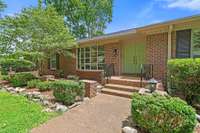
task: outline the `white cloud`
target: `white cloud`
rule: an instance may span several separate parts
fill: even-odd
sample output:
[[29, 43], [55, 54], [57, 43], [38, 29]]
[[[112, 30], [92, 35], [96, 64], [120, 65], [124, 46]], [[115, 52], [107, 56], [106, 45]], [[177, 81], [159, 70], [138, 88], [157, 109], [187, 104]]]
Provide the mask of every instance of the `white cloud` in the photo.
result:
[[185, 9], [196, 10], [200, 10], [200, 0], [155, 0], [158, 1], [165, 2], [166, 3], [168, 8], [180, 8]]

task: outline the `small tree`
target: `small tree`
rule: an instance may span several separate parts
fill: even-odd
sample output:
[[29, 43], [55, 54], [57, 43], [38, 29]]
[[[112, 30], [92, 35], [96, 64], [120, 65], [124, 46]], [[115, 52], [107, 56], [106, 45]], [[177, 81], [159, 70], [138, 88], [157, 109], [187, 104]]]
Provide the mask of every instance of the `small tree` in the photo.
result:
[[55, 7], [59, 14], [64, 15], [65, 17], [66, 23], [70, 30], [76, 38], [80, 39], [81, 38], [92, 37], [103, 34], [104, 30], [106, 27], [106, 25], [112, 21], [112, 14], [113, 0], [44, 0], [47, 6], [52, 5]]
[[0, 53], [3, 54], [12, 53], [16, 51], [37, 52], [42, 53], [45, 57], [49, 57], [51, 55], [59, 53], [60, 54], [71, 54], [70, 49], [75, 46], [75, 40], [71, 34], [69, 32], [68, 28], [65, 26], [63, 17], [59, 15], [53, 7], [47, 7], [46, 9], [38, 8], [31, 8], [23, 9], [21, 13], [17, 15], [13, 16], [6, 17], [2, 20], [0, 22], [0, 42], [1, 44], [0, 49]]

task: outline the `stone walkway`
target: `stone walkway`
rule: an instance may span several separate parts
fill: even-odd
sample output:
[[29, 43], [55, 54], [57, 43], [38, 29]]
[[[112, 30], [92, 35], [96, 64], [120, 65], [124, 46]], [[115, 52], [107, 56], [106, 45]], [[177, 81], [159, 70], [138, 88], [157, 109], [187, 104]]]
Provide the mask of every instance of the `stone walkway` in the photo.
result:
[[130, 114], [130, 106], [131, 102], [130, 99], [113, 96], [101, 94], [94, 98], [89, 101], [87, 101], [79, 106], [79, 107], [74, 108], [60, 116], [49, 121], [45, 124], [39, 127], [32, 130], [31, 133], [121, 133], [122, 125], [124, 125], [125, 124], [127, 119]]

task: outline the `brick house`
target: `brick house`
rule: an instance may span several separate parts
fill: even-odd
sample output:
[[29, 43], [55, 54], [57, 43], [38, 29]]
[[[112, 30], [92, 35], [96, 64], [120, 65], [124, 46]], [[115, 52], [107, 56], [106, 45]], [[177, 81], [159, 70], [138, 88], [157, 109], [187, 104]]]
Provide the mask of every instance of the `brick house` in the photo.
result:
[[122, 31], [118, 32], [87, 39], [83, 39], [78, 41], [78, 47], [73, 49], [74, 57], [66, 57], [62, 55], [53, 57], [48, 64], [47, 62], [41, 69], [42, 74], [55, 74], [56, 69], [60, 69], [64, 71], [65, 76], [70, 75], [78, 75], [82, 79], [92, 79], [102, 83], [103, 77], [103, 69], [105, 64], [113, 64], [114, 68], [113, 76], [120, 76], [124, 75], [133, 76], [133, 77], [140, 73], [140, 68], [141, 64], [152, 64], [153, 67], [152, 72], [154, 78], [163, 82], [166, 81], [167, 65], [168, 59], [177, 58], [181, 58], [200, 57], [200, 50], [194, 47], [193, 38], [194, 34], [200, 27], [200, 16], [194, 16], [170, 21], [146, 26]]

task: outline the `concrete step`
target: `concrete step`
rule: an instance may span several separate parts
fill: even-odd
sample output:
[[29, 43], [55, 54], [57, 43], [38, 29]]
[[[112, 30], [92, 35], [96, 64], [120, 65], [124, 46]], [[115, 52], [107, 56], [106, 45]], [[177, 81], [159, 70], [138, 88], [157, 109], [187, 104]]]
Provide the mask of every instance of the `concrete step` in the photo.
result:
[[103, 88], [102, 91], [102, 93], [111, 95], [123, 97], [127, 98], [131, 98], [132, 96], [132, 92], [123, 91], [110, 89], [111, 88]]
[[125, 85], [113, 84], [106, 84], [105, 87], [106, 88], [117, 90], [121, 91], [132, 92], [138, 92], [140, 88], [138, 87], [129, 86]]
[[[108, 84], [116, 84], [128, 86], [141, 87], [141, 83], [140, 80], [136, 80], [122, 79], [109, 79], [108, 82]], [[142, 86], [143, 87], [145, 87], [147, 85], [147, 81], [143, 81]]]

